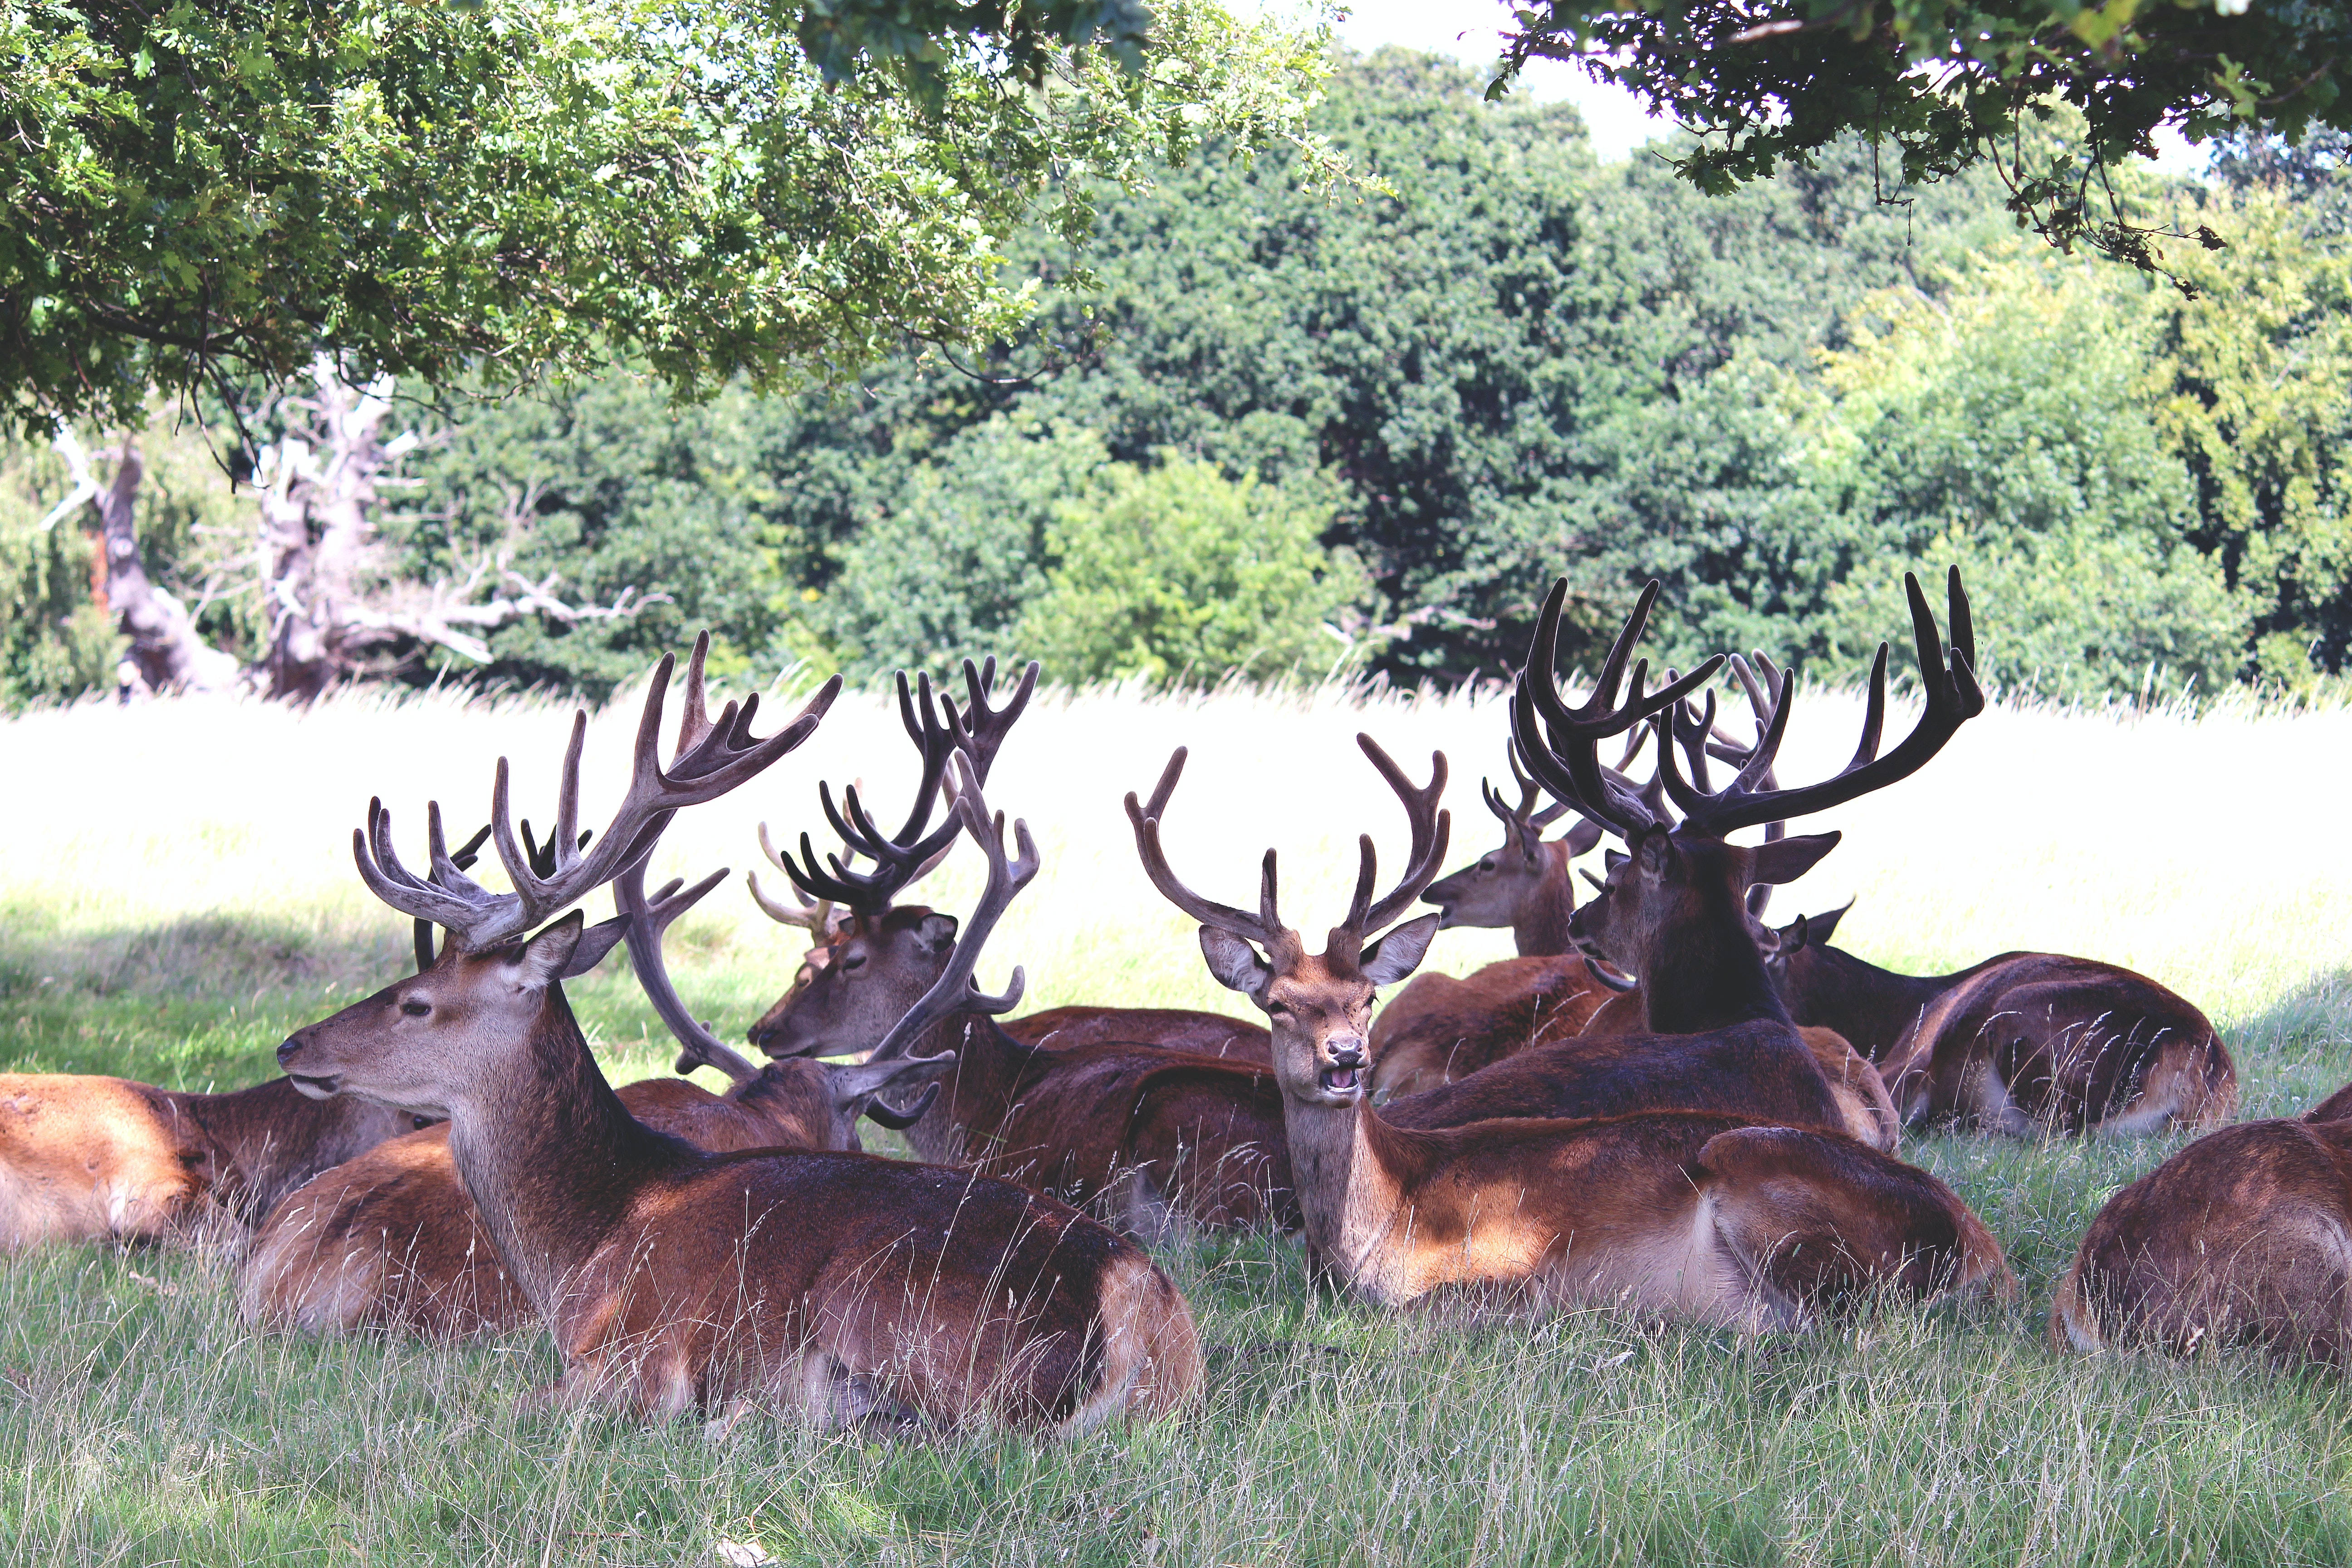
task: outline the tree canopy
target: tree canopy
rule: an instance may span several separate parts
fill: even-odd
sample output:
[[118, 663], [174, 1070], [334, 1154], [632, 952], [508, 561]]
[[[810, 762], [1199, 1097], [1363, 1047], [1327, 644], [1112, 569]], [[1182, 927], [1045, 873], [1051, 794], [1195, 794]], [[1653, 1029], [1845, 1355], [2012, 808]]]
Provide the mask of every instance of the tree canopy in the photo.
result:
[[[1153, 12], [1148, 56], [1101, 49], [1046, 51], [1033, 16], [1013, 54], [949, 34], [926, 43], [880, 26], [887, 8], [811, 7], [809, 37], [837, 79], [808, 58], [801, 16], [688, 0], [513, 0], [476, 7], [377, 0], [27, 0], [0, 12], [0, 418], [31, 430], [61, 416], [137, 424], [153, 390], [288, 377], [329, 347], [363, 374], [517, 381], [625, 359], [691, 398], [737, 377], [761, 388], [852, 374], [915, 339], [961, 344], [1011, 332], [1033, 306], [1034, 288], [1002, 268], [1003, 241], [1028, 221], [1082, 238], [1101, 190], [1139, 184], [1212, 139], [1246, 150], [1283, 143], [1318, 158], [1300, 125], [1324, 71], [1315, 38], [1235, 21], [1213, 0], [1171, 0]], [[926, 92], [909, 95], [898, 70], [839, 71], [853, 45], [919, 65]], [[1053, 12], [1043, 19], [1066, 33], [1102, 33], [1102, 19]]]
[[[2012, 214], [2065, 248], [2081, 242], [2146, 268], [2178, 269], [2158, 243], [2168, 233], [2221, 244], [2211, 228], [2173, 229], [2134, 215], [2114, 190], [2113, 171], [2128, 158], [2154, 156], [2153, 132], [2169, 126], [2198, 141], [2259, 122], [2299, 142], [2316, 126], [2352, 130], [2352, 8], [2339, 0], [1546, 0], [1514, 6], [1501, 68], [1490, 90], [1501, 94], [1529, 58], [1569, 60], [1644, 98], [1654, 112], [1701, 133], [1675, 166], [1697, 187], [1716, 194], [1814, 158], [1846, 136], [1864, 134], [1898, 153], [1893, 180], [1912, 186], [1983, 163], [2000, 171]], [[2063, 110], [2079, 122], [2079, 134], [2034, 134]]]

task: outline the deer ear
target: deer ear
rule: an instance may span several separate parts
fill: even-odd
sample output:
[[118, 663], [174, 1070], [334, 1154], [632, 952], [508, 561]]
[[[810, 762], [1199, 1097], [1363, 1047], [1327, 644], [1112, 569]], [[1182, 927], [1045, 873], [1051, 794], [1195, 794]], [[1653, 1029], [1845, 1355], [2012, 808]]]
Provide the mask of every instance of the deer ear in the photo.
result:
[[953, 948], [960, 927], [958, 920], [952, 915], [933, 912], [925, 916], [917, 927], [920, 940], [933, 951], [947, 952]]
[[562, 977], [582, 942], [584, 921], [582, 912], [575, 909], [527, 942], [517, 957], [516, 966], [521, 973], [523, 984], [530, 989], [544, 989]]
[[1811, 869], [1842, 841], [1839, 832], [1787, 837], [1755, 847], [1750, 851], [1750, 882], [1777, 885], [1792, 882]]
[[1605, 833], [1600, 826], [1586, 819], [1579, 818], [1562, 838], [1571, 858], [1587, 853], [1599, 845]]
[[1422, 963], [1438, 930], [1443, 916], [1433, 914], [1400, 924], [1363, 949], [1360, 961], [1363, 972], [1376, 988], [1394, 984], [1410, 975]]
[[1604, 867], [1607, 871], [1613, 872], [1627, 862], [1630, 857], [1624, 853], [1613, 849], [1604, 852]]
[[1255, 995], [1272, 979], [1272, 967], [1246, 940], [1204, 924], [1199, 930], [1201, 946], [1210, 972], [1221, 984], [1236, 992]]
[[623, 916], [601, 922], [584, 931], [577, 947], [562, 972], [562, 978], [570, 979], [594, 970], [622, 940], [628, 928], [628, 917]]
[[1832, 937], [1844, 914], [1851, 910], [1853, 904], [1851, 900], [1848, 904], [1834, 910], [1807, 917], [1807, 932], [1809, 941], [1815, 944], [1826, 943]]

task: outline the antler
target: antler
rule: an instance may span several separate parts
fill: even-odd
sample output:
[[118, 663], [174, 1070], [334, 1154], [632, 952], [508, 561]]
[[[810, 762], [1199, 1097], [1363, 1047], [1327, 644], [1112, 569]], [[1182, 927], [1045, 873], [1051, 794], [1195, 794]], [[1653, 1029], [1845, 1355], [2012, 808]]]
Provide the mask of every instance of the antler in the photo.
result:
[[[1541, 830], [1571, 810], [1568, 804], [1556, 802], [1539, 810], [1540, 786], [1521, 766], [1516, 743], [1507, 741], [1507, 763], [1521, 795], [1517, 807], [1508, 806], [1488, 780], [1481, 780], [1482, 796], [1490, 811], [1501, 820], [1510, 839], [1517, 842], [1531, 856], [1541, 840]], [[1588, 852], [1598, 844], [1603, 830], [1589, 820], [1580, 818], [1564, 837], [1571, 858]]]
[[613, 884], [615, 908], [627, 921], [625, 937], [633, 970], [654, 1009], [682, 1047], [674, 1069], [683, 1075], [698, 1066], [712, 1067], [736, 1084], [748, 1083], [760, 1070], [691, 1016], [667, 973], [661, 944], [669, 925], [728, 877], [723, 868], [688, 888], [675, 878], [649, 899], [645, 889], [646, 864], [643, 859], [616, 877]]
[[541, 874], [513, 830], [509, 762], [501, 756], [495, 773], [491, 826], [501, 863], [515, 891], [496, 895], [467, 877], [447, 852], [437, 802], [427, 805], [430, 880], [417, 878], [402, 865], [394, 847], [390, 815], [379, 799], [371, 801], [366, 829], [354, 833], [354, 854], [362, 879], [378, 897], [403, 912], [448, 926], [467, 951], [478, 952], [514, 941], [646, 858], [676, 811], [719, 797], [755, 775], [806, 739], [841, 689], [838, 676], [825, 683], [795, 719], [774, 736], [754, 741], [750, 732], [759, 698], [728, 703], [714, 723], [707, 714], [703, 680], [709, 635], [698, 637], [689, 663], [677, 750], [667, 771], [658, 758], [658, 734], [674, 656], [665, 655], [656, 669], [635, 741], [631, 781], [620, 807], [593, 847], [584, 851], [578, 824], [579, 769], [587, 721], [584, 710], [576, 715], [560, 774], [551, 872]]
[[[1397, 885], [1375, 903], [1371, 894], [1376, 878], [1375, 850], [1370, 835], [1360, 836], [1360, 873], [1347, 917], [1330, 936], [1333, 949], [1340, 948], [1343, 931], [1357, 941], [1409, 910], [1435, 874], [1450, 837], [1450, 813], [1436, 806], [1449, 774], [1444, 752], [1433, 752], [1433, 775], [1429, 785], [1416, 789], [1402, 771], [1368, 734], [1359, 734], [1357, 742], [1405, 805], [1412, 833], [1407, 868]], [[1147, 805], [1130, 791], [1125, 802], [1146, 874], [1164, 897], [1200, 923], [1257, 943], [1272, 954], [1299, 942], [1296, 931], [1283, 923], [1278, 911], [1276, 852], [1269, 847], [1261, 864], [1260, 912], [1255, 917], [1193, 892], [1172, 872], [1160, 840], [1160, 826], [1189, 752], [1181, 746], [1172, 754]]]
[[1174, 750], [1147, 805], [1139, 805], [1133, 791], [1125, 797], [1125, 806], [1135, 832], [1140, 860], [1154, 887], [1181, 910], [1200, 923], [1272, 949], [1278, 944], [1297, 942], [1296, 933], [1281, 922], [1276, 901], [1276, 858], [1275, 849], [1267, 848], [1262, 865], [1260, 913], [1256, 917], [1194, 893], [1172, 872], [1160, 840], [1160, 826], [1190, 752], [1181, 745]]
[[1782, 791], [1766, 782], [1787, 726], [1793, 695], [1793, 671], [1781, 670], [1768, 725], [1734, 778], [1721, 792], [1710, 791], [1683, 775], [1670, 735], [1661, 729], [1658, 764], [1670, 794], [1685, 813], [1684, 832], [1717, 837], [1756, 824], [1827, 810], [1906, 777], [1934, 756], [1966, 721], [1983, 711], [1984, 697], [1975, 677], [1972, 620], [1959, 570], [1953, 566], [1947, 584], [1952, 641], [1948, 663], [1933, 614], [1915, 574], [1905, 574], [1925, 700], [1922, 715], [1912, 731], [1884, 757], [1877, 755], [1885, 714], [1888, 648], [1883, 642], [1874, 659], [1861, 742], [1851, 762], [1838, 774], [1814, 784]]
[[[929, 872], [951, 849], [961, 829], [954, 815], [928, 838], [923, 836], [935, 798], [951, 795], [947, 774], [950, 759], [964, 749], [983, 784], [1005, 736], [1024, 708], [1039, 670], [1033, 661], [1011, 700], [1001, 710], [988, 709], [987, 699], [995, 667], [992, 658], [983, 671], [967, 659], [964, 675], [972, 699], [969, 727], [950, 699], [934, 700], [928, 675], [919, 675], [912, 697], [904, 672], [897, 678], [902, 723], [922, 756], [922, 775], [915, 803], [905, 824], [893, 835], [884, 835], [866, 814], [856, 785], [844, 790], [842, 807], [835, 807], [829, 786], [820, 783], [820, 804], [828, 821], [845, 847], [846, 856], [824, 858], [831, 874], [821, 869], [812, 837], [802, 835], [802, 860], [769, 853], [804, 895], [838, 903], [867, 918], [882, 915], [905, 889]], [[877, 864], [870, 875], [851, 871], [848, 863], [861, 854]]]
[[[1041, 861], [1024, 820], [1013, 823], [1020, 856], [1009, 862], [1004, 850], [1004, 817], [989, 814], [973, 758], [960, 752], [956, 763], [960, 772], [953, 807], [961, 825], [986, 854], [989, 867], [987, 885], [963, 926], [946, 968], [936, 982], [892, 1027], [868, 1057], [866, 1066], [904, 1058], [913, 1044], [942, 1018], [961, 1011], [1001, 1015], [1017, 1005], [1025, 986], [1024, 971], [1016, 965], [1006, 992], [995, 996], [978, 991], [973, 976], [981, 949], [1014, 897], [1034, 879]], [[951, 1052], [940, 1057], [906, 1058], [914, 1062], [940, 1062]]]
[[1368, 734], [1359, 732], [1358, 744], [1404, 805], [1410, 824], [1411, 841], [1406, 869], [1397, 886], [1376, 903], [1370, 899], [1377, 868], [1373, 842], [1369, 835], [1360, 835], [1360, 875], [1348, 916], [1339, 928], [1360, 941], [1366, 933], [1385, 926], [1412, 906], [1437, 871], [1450, 837], [1450, 813], [1437, 807], [1448, 776], [1447, 760], [1442, 752], [1432, 752], [1433, 773], [1429, 785], [1416, 791], [1404, 773]]
[[1707, 683], [1725, 662], [1718, 655], [1646, 696], [1647, 660], [1633, 664], [1630, 695], [1620, 704], [1619, 694], [1632, 650], [1661, 589], [1658, 581], [1648, 583], [1607, 656], [1589, 700], [1571, 709], [1559, 690], [1557, 674], [1560, 615], [1568, 585], [1564, 577], [1555, 583], [1542, 607], [1527, 666], [1516, 683], [1512, 706], [1512, 736], [1531, 773], [1553, 795], [1588, 817], [1633, 838], [1661, 825], [1656, 816], [1620, 776], [1612, 779], [1595, 755], [1599, 742], [1628, 731]]

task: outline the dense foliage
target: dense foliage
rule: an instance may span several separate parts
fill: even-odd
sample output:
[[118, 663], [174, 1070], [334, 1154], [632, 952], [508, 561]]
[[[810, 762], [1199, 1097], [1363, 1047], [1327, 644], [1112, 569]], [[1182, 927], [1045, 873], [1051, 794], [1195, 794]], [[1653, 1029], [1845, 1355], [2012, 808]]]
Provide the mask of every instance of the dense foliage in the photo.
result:
[[[1716, 193], [1812, 159], [1842, 139], [1864, 133], [1891, 148], [1903, 182], [1914, 184], [1982, 164], [2000, 172], [2011, 212], [2064, 249], [2080, 241], [2147, 269], [2172, 270], [2193, 290], [2177, 245], [2166, 255], [2165, 234], [2220, 245], [2211, 226], [2152, 224], [2116, 196], [2116, 173], [2135, 157], [2153, 157], [2152, 132], [2168, 127], [2199, 140], [2262, 122], [2300, 140], [2315, 126], [2352, 131], [2352, 96], [2343, 86], [2352, 43], [2352, 8], [2338, 0], [2189, 0], [2150, 5], [2133, 0], [1549, 0], [1540, 7], [1514, 7], [1497, 93], [1530, 57], [1571, 61], [1647, 99], [1652, 112], [1702, 133], [1675, 163], [1696, 186]], [[2053, 143], [2036, 134], [2063, 108], [2076, 132]]]
[[[913, 338], [964, 342], [1012, 329], [1030, 300], [999, 266], [1005, 237], [1030, 220], [1080, 237], [1098, 187], [1139, 182], [1155, 160], [1182, 161], [1208, 139], [1291, 142], [1322, 70], [1314, 39], [1235, 21], [1213, 0], [1172, 0], [1155, 8], [1147, 69], [1094, 49], [1024, 56], [1013, 73], [989, 47], [936, 46], [919, 53], [925, 93], [911, 98], [887, 69], [828, 81], [794, 36], [797, 16], [688, 0], [504, 0], [495, 7], [359, 0], [354, 5], [26, 0], [0, 13], [0, 421], [44, 431], [54, 415], [136, 423], [151, 390], [291, 375], [326, 344], [363, 368], [443, 379], [481, 361], [500, 379], [631, 359], [692, 394], [740, 376], [763, 387], [844, 376]], [[809, 41], [837, 68], [843, 26], [879, 8], [817, 6], [839, 26]]]
[[[1831, 677], [1858, 674], [1878, 637], [1900, 627], [1899, 567], [1959, 560], [1979, 589], [1980, 640], [1995, 679], [2063, 694], [2167, 693], [2252, 678], [2299, 689], [2352, 658], [2352, 244], [2341, 143], [2237, 138], [2209, 183], [2143, 187], [2136, 198], [2188, 224], [2226, 221], [2237, 243], [2188, 258], [2204, 298], [2058, 255], [2014, 233], [1999, 181], [1979, 173], [1881, 201], [1871, 150], [1854, 142], [1725, 197], [1704, 197], [1653, 157], [1598, 166], [1568, 108], [1485, 102], [1475, 73], [1391, 52], [1342, 70], [1313, 127], [1386, 191], [1318, 192], [1287, 155], [1208, 156], [1158, 172], [1150, 189], [1100, 191], [1095, 243], [1081, 256], [1047, 226], [1016, 236], [1006, 277], [1048, 284], [1024, 327], [965, 353], [893, 357], [840, 393], [768, 396], [738, 381], [698, 405], [675, 406], [659, 383], [620, 375], [407, 418], [425, 437], [383, 520], [418, 582], [457, 576], [493, 547], [584, 603], [632, 588], [669, 596], [630, 620], [499, 630], [487, 669], [421, 649], [408, 673], [604, 689], [697, 625], [715, 625], [735, 667], [770, 671], [793, 659], [863, 675], [966, 652], [1051, 656], [1056, 676], [1199, 679], [1366, 661], [1399, 679], [1487, 677], [1518, 663], [1542, 587], [1565, 571], [1586, 656], [1651, 575], [1665, 584], [1655, 635], [1669, 656], [1759, 646]], [[79, 689], [74, 550], [26, 533], [54, 472], [0, 526], [12, 700]], [[190, 527], [160, 511], [147, 531], [174, 586], [227, 646], [252, 635], [235, 526]], [[30, 477], [44, 454], [19, 446], [7, 473]]]

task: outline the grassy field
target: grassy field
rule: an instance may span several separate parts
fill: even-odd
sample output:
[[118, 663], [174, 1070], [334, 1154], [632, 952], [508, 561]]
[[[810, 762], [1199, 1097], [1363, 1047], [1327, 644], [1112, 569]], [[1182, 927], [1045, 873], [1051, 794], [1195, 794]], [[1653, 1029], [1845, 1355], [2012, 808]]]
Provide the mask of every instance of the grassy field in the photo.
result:
[[[1804, 1340], [1752, 1342], [1587, 1314], [1538, 1325], [1387, 1318], [1314, 1292], [1295, 1246], [1253, 1238], [1165, 1251], [1213, 1348], [1209, 1397], [1188, 1419], [1056, 1446], [995, 1437], [883, 1443], [747, 1420], [720, 1446], [690, 1422], [648, 1431], [591, 1414], [517, 1415], [510, 1396], [556, 1370], [537, 1335], [454, 1350], [374, 1340], [310, 1342], [250, 1334], [229, 1310], [225, 1257], [69, 1248], [0, 1261], [0, 1551], [13, 1563], [714, 1563], [762, 1552], [789, 1563], [2342, 1563], [2352, 1558], [2352, 1405], [2337, 1380], [2283, 1373], [2244, 1358], [2061, 1360], [2039, 1338], [2053, 1281], [2103, 1196], [2163, 1158], [2168, 1142], [2013, 1142], [1953, 1135], [1906, 1148], [1956, 1186], [2006, 1245], [2027, 1289], [2017, 1309], [1885, 1312]], [[0, 727], [0, 1068], [122, 1073], [178, 1087], [236, 1087], [264, 1078], [283, 1033], [398, 973], [407, 931], [357, 885], [347, 843], [373, 793], [416, 845], [428, 794], [469, 827], [486, 810], [492, 758], [515, 757], [520, 798], [543, 815], [567, 713], [549, 705], [355, 698], [304, 714], [228, 701], [29, 714]], [[1847, 843], [1776, 906], [1781, 916], [1860, 899], [1840, 942], [1899, 968], [1953, 967], [2005, 947], [2053, 947], [2134, 964], [2202, 1004], [2239, 1053], [2248, 1116], [2294, 1111], [2352, 1076], [2352, 1018], [2339, 934], [2352, 926], [2352, 835], [2334, 826], [2352, 715], [2223, 710], [2200, 718], [1994, 710], [1917, 778], [1837, 814]], [[1044, 698], [1007, 747], [990, 795], [1037, 829], [1045, 868], [998, 932], [981, 978], [1025, 964], [1034, 1005], [1080, 1000], [1223, 1006], [1189, 932], [1138, 871], [1119, 796], [1150, 787], [1172, 744], [1194, 749], [1168, 832], [1177, 868], [1212, 897], [1244, 898], [1264, 845], [1282, 847], [1286, 916], [1312, 931], [1342, 910], [1359, 830], [1402, 855], [1401, 811], [1349, 742], [1366, 728], [1420, 773], [1434, 747], [1454, 760], [1455, 865], [1496, 839], [1474, 783], [1501, 762], [1498, 703], [1328, 691], [1181, 699], [1112, 693]], [[816, 826], [814, 780], [866, 776], [886, 805], [904, 803], [909, 750], [880, 701], [847, 698], [812, 742], [745, 793], [682, 818], [662, 851], [661, 876], [758, 863], [752, 828]], [[674, 933], [672, 966], [699, 1012], [738, 1034], [786, 980], [800, 946], [730, 888]], [[625, 977], [604, 973], [574, 987], [575, 1005], [617, 1078], [667, 1069], [661, 1033]], [[1859, 703], [1817, 692], [1801, 700], [1781, 776], [1813, 777], [1850, 752]], [[591, 728], [589, 813], [611, 799], [634, 713], [616, 710]], [[1508, 952], [1507, 933], [1449, 932], [1432, 961], [1456, 973]], [[925, 891], [953, 910], [979, 885], [968, 848]]]

